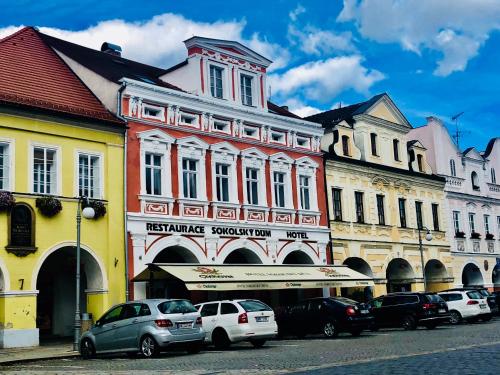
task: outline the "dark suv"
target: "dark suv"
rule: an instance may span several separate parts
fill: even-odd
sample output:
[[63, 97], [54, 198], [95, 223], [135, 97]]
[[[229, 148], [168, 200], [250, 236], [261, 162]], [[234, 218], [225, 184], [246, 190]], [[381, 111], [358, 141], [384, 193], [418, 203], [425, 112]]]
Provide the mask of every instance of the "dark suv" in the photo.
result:
[[339, 332], [348, 332], [355, 336], [360, 335], [363, 330], [371, 329], [373, 322], [373, 317], [370, 313], [366, 305], [344, 297], [326, 297], [324, 298], [315, 298], [307, 299], [278, 311], [276, 318], [278, 325], [278, 330], [280, 335], [291, 334], [302, 337], [308, 334], [322, 333], [327, 337], [336, 337]]
[[434, 293], [424, 292], [407, 292], [405, 293], [393, 293], [371, 300], [368, 304], [369, 308], [375, 319], [375, 330], [382, 327], [402, 327], [406, 330], [412, 330], [417, 328], [417, 326], [424, 326], [429, 329], [433, 329], [438, 325], [449, 321], [450, 317], [446, 302], [438, 295]]

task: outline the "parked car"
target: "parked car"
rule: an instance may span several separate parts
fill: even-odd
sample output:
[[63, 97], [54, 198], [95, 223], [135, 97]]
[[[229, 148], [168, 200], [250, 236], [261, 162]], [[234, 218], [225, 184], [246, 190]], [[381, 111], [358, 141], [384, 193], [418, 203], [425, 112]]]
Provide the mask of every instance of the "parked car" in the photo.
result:
[[343, 297], [326, 297], [324, 298], [313, 298], [304, 300], [290, 306], [285, 307], [282, 312], [278, 317], [278, 325], [281, 335], [292, 334], [299, 337], [303, 337], [308, 334], [314, 334], [321, 333], [328, 337], [335, 337], [341, 332], [348, 332], [355, 336], [360, 335], [362, 331], [370, 328], [373, 323], [373, 317], [365, 304]]
[[401, 327], [407, 330], [411, 330], [415, 329], [419, 326], [424, 326], [429, 329], [433, 329], [439, 325], [449, 321], [450, 317], [446, 303], [440, 296], [435, 293], [427, 292], [403, 292], [399, 293], [393, 293], [373, 299], [368, 304], [371, 312], [374, 316], [375, 320], [374, 330], [383, 327]]
[[495, 302], [498, 308], [497, 315], [500, 315], [500, 291], [495, 291], [491, 293], [492, 297], [496, 298], [495, 299]]
[[233, 300], [213, 301], [199, 304], [195, 306], [201, 314], [203, 326], [206, 332], [206, 342], [212, 344], [219, 349], [224, 349], [229, 347], [233, 343], [244, 341], [248, 341], [256, 348], [261, 347], [265, 344], [266, 340], [273, 338], [277, 335], [277, 326], [274, 312], [271, 307], [260, 301], [247, 299]]
[[200, 315], [194, 306], [188, 300], [174, 299], [170, 300], [162, 299], [148, 299], [150, 300], [135, 301], [117, 305], [108, 310], [96, 323], [91, 329], [83, 334], [80, 341], [80, 352], [83, 358], [91, 358], [97, 353], [122, 352], [134, 355], [139, 352], [146, 357], [153, 357], [166, 348], [181, 346], [191, 353], [197, 353], [201, 350], [205, 336]]
[[487, 320], [491, 319], [491, 314], [486, 300], [477, 290], [463, 291], [458, 290], [454, 291], [439, 292], [438, 294], [446, 301], [450, 315], [450, 324], [459, 324], [463, 319], [469, 322], [475, 321], [482, 318]]
[[480, 287], [464, 287], [462, 288], [456, 288], [445, 290], [448, 291], [476, 291], [480, 293], [486, 300], [490, 310], [491, 315], [494, 315], [499, 313], [499, 306], [496, 301], [496, 297], [489, 292], [486, 288]]

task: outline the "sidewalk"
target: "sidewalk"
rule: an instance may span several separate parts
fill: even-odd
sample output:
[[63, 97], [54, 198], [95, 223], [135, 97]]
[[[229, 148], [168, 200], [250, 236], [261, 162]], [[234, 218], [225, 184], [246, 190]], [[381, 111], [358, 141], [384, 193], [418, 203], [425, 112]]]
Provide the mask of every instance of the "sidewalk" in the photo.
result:
[[37, 347], [23, 348], [14, 348], [0, 349], [0, 366], [13, 363], [35, 360], [58, 358], [66, 358], [78, 356], [78, 352], [73, 351], [72, 343], [67, 341], [61, 342], [50, 342]]

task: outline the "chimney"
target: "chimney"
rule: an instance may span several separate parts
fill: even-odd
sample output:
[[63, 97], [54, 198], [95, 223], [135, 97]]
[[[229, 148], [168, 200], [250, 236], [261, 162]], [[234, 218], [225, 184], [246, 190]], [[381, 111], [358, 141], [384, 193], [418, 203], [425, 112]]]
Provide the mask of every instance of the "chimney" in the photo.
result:
[[281, 108], [287, 111], [289, 111], [289, 106], [285, 105], [284, 105], [282, 106], [281, 107]]
[[118, 45], [107, 42], [104, 42], [101, 47], [101, 51], [115, 56], [119, 56], [120, 58], [122, 50], [120, 46]]

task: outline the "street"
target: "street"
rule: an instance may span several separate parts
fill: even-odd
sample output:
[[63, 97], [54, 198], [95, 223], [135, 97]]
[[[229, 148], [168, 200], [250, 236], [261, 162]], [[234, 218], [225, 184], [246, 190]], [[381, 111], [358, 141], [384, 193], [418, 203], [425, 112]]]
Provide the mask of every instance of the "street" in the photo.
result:
[[1, 368], [1, 373], [18, 374], [57, 373], [85, 373], [128, 374], [155, 371], [164, 374], [170, 374], [183, 372], [191, 374], [236, 373], [250, 373], [269, 374], [294, 372], [308, 374], [381, 374], [385, 373], [398, 374], [421, 373], [446, 374], [498, 374], [500, 362], [500, 319], [496, 318], [492, 322], [439, 327], [434, 330], [419, 329], [415, 331], [391, 330], [382, 330], [376, 333], [368, 332], [357, 338], [342, 334], [336, 339], [325, 339], [321, 337], [309, 337], [299, 340], [293, 338], [271, 341], [262, 349], [253, 349], [248, 343], [236, 344], [226, 351], [217, 351], [210, 349], [196, 355], [188, 355], [183, 352], [165, 353], [154, 359], [130, 358], [121, 355], [103, 356], [87, 361], [77, 358], [40, 361], [18, 364]]

